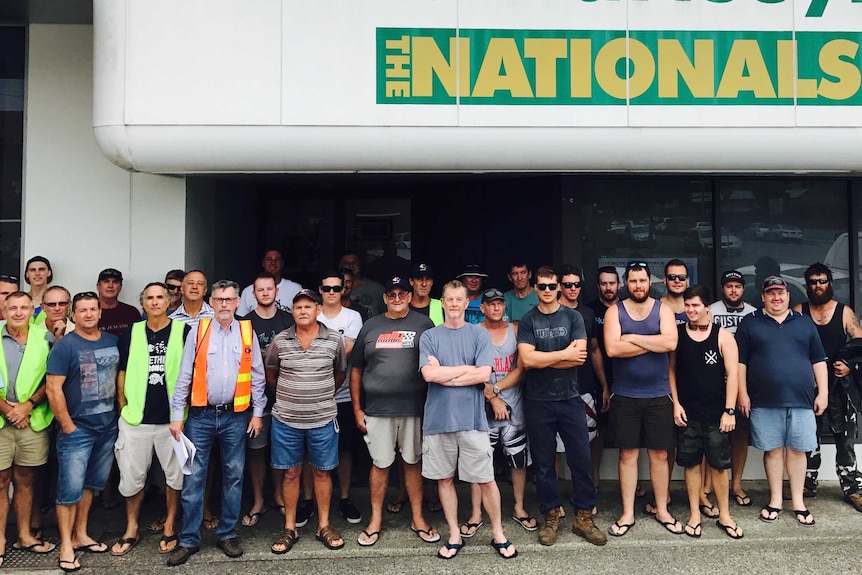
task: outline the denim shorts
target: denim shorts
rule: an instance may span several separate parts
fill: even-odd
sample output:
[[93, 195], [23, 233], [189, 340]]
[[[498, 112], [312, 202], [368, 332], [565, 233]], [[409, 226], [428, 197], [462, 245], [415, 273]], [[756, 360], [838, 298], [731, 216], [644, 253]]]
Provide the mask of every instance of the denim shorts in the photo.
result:
[[765, 451], [771, 451], [785, 446], [797, 451], [806, 452], [817, 449], [816, 421], [813, 409], [809, 408], [782, 408], [752, 408], [750, 413], [752, 445], [756, 448]]
[[335, 469], [338, 464], [338, 427], [334, 419], [322, 427], [309, 429], [297, 429], [281, 422], [273, 416], [271, 436], [271, 466], [276, 469], [291, 469], [302, 465], [306, 451], [310, 465], [316, 469], [323, 471]]
[[95, 491], [104, 490], [114, 460], [114, 445], [117, 439], [118, 429], [115, 425], [100, 432], [78, 427], [68, 435], [59, 430], [57, 439], [58, 476], [56, 504], [61, 505], [73, 505], [82, 498], [84, 489]]

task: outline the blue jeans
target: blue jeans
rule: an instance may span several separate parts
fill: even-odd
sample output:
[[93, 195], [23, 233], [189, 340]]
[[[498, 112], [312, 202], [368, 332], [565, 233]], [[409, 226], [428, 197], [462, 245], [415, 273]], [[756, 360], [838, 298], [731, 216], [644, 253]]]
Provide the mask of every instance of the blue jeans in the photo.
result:
[[556, 448], [556, 436], [558, 432], [565, 447], [566, 459], [572, 478], [572, 501], [575, 511], [592, 509], [596, 503], [596, 493], [592, 478], [592, 467], [587, 427], [585, 405], [579, 396], [567, 400], [545, 401], [525, 400], [525, 412], [529, 442], [536, 475], [536, 489], [540, 512], [544, 514], [562, 504], [559, 494], [557, 475], [555, 468]]
[[200, 529], [203, 518], [204, 496], [208, 467], [213, 444], [218, 441], [221, 458], [222, 491], [221, 516], [215, 532], [219, 541], [236, 537], [236, 525], [240, 514], [243, 480], [248, 419], [245, 413], [229, 411], [217, 412], [210, 407], [203, 411], [191, 410], [183, 432], [196, 447], [191, 475], [185, 477], [181, 497], [183, 515], [182, 528], [179, 535], [179, 544], [184, 547], [195, 547], [201, 542]]
[[117, 438], [118, 428], [115, 424], [104, 430], [99, 432], [79, 426], [68, 435], [59, 430], [57, 438], [58, 479], [56, 503], [60, 505], [74, 505], [82, 498], [84, 489], [95, 491], [103, 490], [107, 482], [114, 459], [113, 448]]

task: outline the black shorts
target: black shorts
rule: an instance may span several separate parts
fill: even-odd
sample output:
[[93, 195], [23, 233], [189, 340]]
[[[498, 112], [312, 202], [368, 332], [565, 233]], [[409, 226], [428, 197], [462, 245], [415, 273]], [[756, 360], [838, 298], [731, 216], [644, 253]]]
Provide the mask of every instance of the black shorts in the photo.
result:
[[338, 443], [339, 452], [349, 451], [353, 452], [360, 437], [360, 434], [356, 424], [352, 401], [337, 403], [337, 420], [339, 428]]
[[729, 434], [720, 432], [719, 425], [688, 420], [687, 427], [678, 428], [678, 438], [676, 463], [685, 468], [689, 468], [700, 465], [705, 455], [708, 464], [712, 469], [723, 470], [731, 467]]
[[609, 415], [609, 424], [608, 431], [612, 438], [613, 445], [621, 449], [635, 449], [643, 447], [655, 450], [671, 450], [675, 447], [676, 434], [673, 419], [673, 404], [669, 395], [653, 398], [632, 398], [612, 393]]

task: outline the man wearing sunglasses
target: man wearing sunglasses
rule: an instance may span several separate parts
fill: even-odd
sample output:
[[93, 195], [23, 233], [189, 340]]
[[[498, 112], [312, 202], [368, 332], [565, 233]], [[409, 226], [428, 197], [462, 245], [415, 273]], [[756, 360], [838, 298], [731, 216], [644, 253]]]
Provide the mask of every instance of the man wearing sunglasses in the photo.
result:
[[54, 343], [58, 341], [63, 337], [75, 330], [75, 325], [69, 317], [69, 312], [71, 300], [71, 294], [64, 286], [50, 286], [43, 295], [42, 304], [46, 319], [45, 326], [49, 331]]
[[666, 264], [664, 270], [664, 281], [667, 291], [666, 295], [661, 298], [662, 303], [668, 306], [674, 312], [676, 324], [679, 325], [687, 323], [688, 319], [686, 315], [683, 294], [685, 290], [689, 285], [689, 275], [687, 266], [681, 259], [671, 259]]
[[743, 537], [742, 529], [734, 522], [729, 511], [729, 490], [727, 469], [731, 467], [729, 434], [735, 426], [735, 408], [738, 390], [738, 351], [733, 335], [714, 323], [707, 306], [713, 296], [706, 286], [696, 285], [684, 290], [685, 309], [689, 322], [678, 326], [678, 346], [669, 356], [669, 380], [674, 406], [674, 421], [678, 428], [677, 464], [685, 469], [685, 480], [690, 507], [689, 520], [683, 528], [687, 536], [700, 539], [702, 532], [701, 511], [706, 507], [702, 502], [701, 495], [703, 491], [702, 463], [705, 457], [718, 508], [716, 525], [734, 540]]
[[[849, 339], [862, 336], [858, 318], [852, 309], [834, 299], [832, 270], [822, 263], [814, 263], [804, 271], [808, 302], [795, 305], [793, 309], [811, 318], [815, 324], [828, 359], [829, 370], [828, 387], [828, 407], [818, 419], [818, 428], [827, 427], [832, 433], [836, 448], [836, 472], [839, 478], [845, 501], [862, 513], [862, 476], [857, 468], [854, 444], [856, 433], [856, 418], [854, 413], [848, 409], [849, 399], [838, 379], [849, 376], [851, 369], [845, 362], [836, 360], [839, 351]], [[819, 433], [817, 449], [807, 454], [807, 468], [804, 495], [815, 496], [817, 492], [819, 467], [821, 462]]]
[[[275, 306], [278, 292], [275, 278], [267, 271], [258, 274], [253, 284], [253, 294], [258, 306], [241, 319], [249, 320], [257, 337], [261, 352], [264, 356], [270, 343], [278, 333], [294, 325], [293, 315]], [[243, 526], [251, 527], [257, 524], [260, 518], [266, 511], [264, 500], [264, 484], [266, 472], [265, 449], [269, 442], [272, 418], [271, 410], [275, 400], [274, 391], [267, 387], [266, 392], [267, 401], [262, 420], [261, 433], [252, 438], [247, 438], [246, 461], [253, 492], [253, 503], [251, 508], [241, 519]], [[275, 485], [280, 485], [283, 477], [283, 471], [273, 469], [273, 480]], [[283, 509], [283, 503], [280, 490], [276, 489], [274, 495], [276, 505]]]
[[[352, 451], [363, 448], [353, 412], [349, 385], [341, 385], [336, 391], [334, 397], [338, 411], [339, 441], [337, 472], [340, 492], [339, 511], [350, 524], [358, 524], [362, 519], [362, 515], [350, 499], [349, 492], [352, 470]], [[316, 319], [326, 327], [339, 333], [344, 341], [345, 355], [349, 356], [363, 324], [362, 317], [357, 311], [343, 307], [341, 298], [344, 282], [343, 275], [337, 271], [327, 271], [321, 275], [319, 289], [322, 300], [321, 311]], [[304, 484], [310, 488], [312, 479], [310, 469]]]
[[182, 290], [182, 282], [186, 275], [184, 271], [180, 269], [175, 269], [167, 272], [164, 282], [168, 289], [170, 297], [170, 300], [167, 312], [169, 316], [174, 311], [179, 308], [183, 301]]
[[609, 530], [611, 536], [622, 537], [635, 525], [634, 506], [638, 475], [639, 448], [646, 447], [649, 459], [650, 477], [655, 497], [655, 519], [670, 533], [683, 534], [683, 525], [670, 514], [667, 508], [670, 477], [668, 451], [674, 449], [675, 433], [668, 375], [668, 354], [676, 348], [678, 335], [673, 311], [660, 301], [649, 296], [651, 277], [649, 266], [640, 260], [627, 263], [624, 277], [630, 297], [607, 309], [604, 324], [604, 335], [608, 355], [613, 358], [614, 380], [610, 411], [609, 431], [619, 448], [619, 473], [623, 513]]
[[585, 406], [579, 395], [578, 382], [578, 369], [588, 358], [587, 335], [582, 314], [558, 302], [559, 286], [557, 271], [547, 266], [537, 269], [535, 287], [539, 301], [538, 306], [525, 314], [519, 323], [517, 340], [519, 360], [527, 370], [523, 386], [526, 424], [536, 473], [536, 490], [544, 520], [537, 536], [541, 545], [555, 545], [562, 503], [559, 492], [555, 462], [555, 438], [558, 432], [563, 442], [572, 481], [571, 501], [576, 514], [571, 531], [595, 545], [604, 545], [608, 541], [605, 535], [594, 523], [592, 511], [596, 504], [596, 493], [591, 471], [592, 467]]

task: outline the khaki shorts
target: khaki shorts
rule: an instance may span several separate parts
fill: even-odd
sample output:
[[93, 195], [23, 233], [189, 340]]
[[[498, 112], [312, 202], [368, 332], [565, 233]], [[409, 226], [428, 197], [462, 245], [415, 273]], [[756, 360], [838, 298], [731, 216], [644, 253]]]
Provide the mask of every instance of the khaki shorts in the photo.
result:
[[386, 469], [394, 463], [397, 448], [406, 464], [413, 465], [420, 461], [422, 449], [421, 418], [417, 416], [411, 417], [375, 417], [366, 415], [365, 420], [367, 432], [364, 436], [373, 464], [380, 469]]
[[119, 431], [114, 447], [114, 451], [120, 475], [119, 492], [125, 497], [132, 497], [141, 491], [145, 486], [147, 475], [151, 465], [154, 451], [158, 458], [165, 476], [166, 485], [174, 490], [181, 491], [183, 484], [183, 475], [173, 448], [174, 441], [171, 435], [168, 424], [141, 424], [133, 427], [120, 417], [118, 425]]
[[434, 480], [453, 478], [457, 469], [458, 477], [463, 481], [471, 483], [486, 483], [494, 480], [493, 451], [487, 431], [462, 431], [458, 432], [425, 435], [423, 439], [423, 466], [422, 475], [426, 478]]
[[49, 435], [47, 429], [36, 433], [29, 425], [22, 429], [17, 429], [7, 421], [5, 426], [0, 431], [0, 470], [9, 469], [13, 464], [22, 467], [36, 467], [45, 464], [48, 458], [49, 442]]

